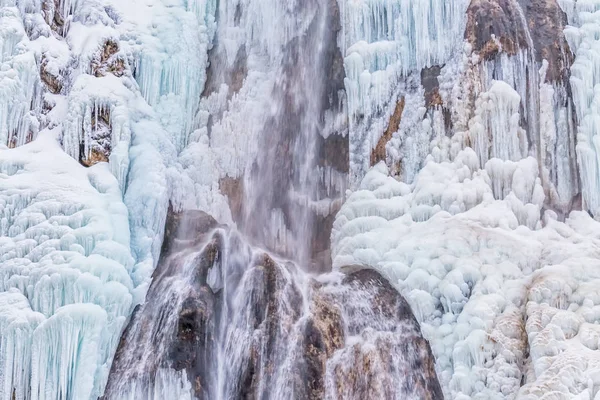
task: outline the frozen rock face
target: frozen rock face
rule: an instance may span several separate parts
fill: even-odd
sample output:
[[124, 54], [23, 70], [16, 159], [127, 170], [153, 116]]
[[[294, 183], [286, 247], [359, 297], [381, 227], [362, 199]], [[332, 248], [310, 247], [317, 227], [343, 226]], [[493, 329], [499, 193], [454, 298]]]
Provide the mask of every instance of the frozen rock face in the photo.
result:
[[[477, 151], [482, 168], [490, 158], [517, 161], [531, 155], [537, 160], [546, 197], [546, 206], [563, 215], [578, 205], [580, 190], [575, 137], [576, 117], [572, 94], [569, 69], [573, 62], [573, 56], [565, 37], [566, 16], [556, 1], [474, 0], [469, 2], [452, 1], [437, 5], [433, 1], [412, 2], [410, 6], [394, 5], [383, 2], [341, 2], [348, 25], [339, 45], [345, 53], [346, 87], [349, 99], [351, 158], [351, 182], [358, 183], [370, 165], [384, 159], [393, 175], [408, 183], [412, 182], [434, 147], [440, 148], [442, 157], [451, 160], [462, 147], [470, 146]], [[413, 37], [413, 30], [421, 32], [423, 43]], [[408, 49], [416, 50], [418, 56], [412, 56]], [[378, 12], [388, 17], [377, 18]]]
[[124, 204], [118, 182], [104, 163], [86, 169], [62, 151], [53, 135], [42, 135], [31, 143], [11, 150], [0, 150], [0, 378], [0, 397], [4, 399], [78, 399], [97, 398], [102, 392], [108, 376], [109, 367], [122, 329], [130, 313], [133, 300], [134, 284], [130, 275], [135, 263], [130, 247], [128, 211]]
[[267, 254], [246, 245], [237, 234], [221, 229], [211, 233], [217, 224], [210, 216], [199, 212], [187, 212], [172, 219], [167, 230], [179, 232], [176, 239], [167, 244], [148, 295], [148, 301], [137, 309], [121, 341], [104, 399], [148, 399], [179, 398], [220, 399], [224, 398], [303, 399], [335, 398], [340, 399], [375, 398], [442, 399], [429, 344], [421, 337], [419, 326], [406, 302], [392, 286], [375, 271], [363, 270], [346, 275], [332, 274], [315, 278], [304, 274], [289, 262], [277, 261]]
[[[334, 221], [332, 252], [334, 269], [345, 270], [347, 265], [374, 267], [399, 287], [421, 324], [425, 338], [430, 339], [442, 388], [447, 398], [464, 399], [545, 398], [551, 393], [559, 398], [592, 398], [598, 393], [593, 371], [599, 360], [589, 351], [587, 338], [598, 322], [592, 315], [589, 289], [596, 278], [594, 262], [599, 249], [594, 232], [599, 225], [589, 215], [595, 216], [597, 158], [590, 144], [596, 130], [584, 128], [593, 120], [593, 63], [598, 6], [594, 2], [474, 0], [465, 6], [463, 50], [437, 66], [431, 64], [395, 79], [400, 91], [385, 108], [385, 117], [379, 126], [370, 125], [371, 139], [365, 139], [373, 167], [351, 194]], [[355, 86], [345, 83], [348, 92]]]
[[[597, 148], [597, 59], [600, 3], [596, 0], [60, 0], [0, 0], [0, 363], [1, 399], [97, 399], [113, 370], [106, 398], [441, 398], [492, 398], [598, 397], [597, 294], [598, 225], [600, 183]], [[130, 316], [115, 363], [111, 365], [120, 332]]]
[[460, 152], [453, 162], [436, 163], [431, 157], [412, 185], [399, 182], [388, 175], [388, 169], [381, 162], [365, 176], [359, 189], [350, 196], [339, 213], [334, 224], [332, 251], [335, 269], [348, 270], [347, 266], [371, 266], [395, 283], [420, 322], [424, 337], [430, 341], [442, 387], [447, 398], [468, 399], [544, 398], [549, 392], [562, 398], [588, 398], [595, 390], [594, 370], [598, 364], [598, 355], [588, 351], [591, 337], [599, 322], [594, 301], [598, 291], [597, 259], [600, 249], [597, 234], [600, 224], [583, 212], [572, 212], [566, 222], [559, 222], [550, 210], [540, 219], [543, 193], [535, 160], [531, 158], [516, 162], [491, 159], [482, 170], [475, 152], [469, 148]]
[[[214, 11], [213, 3], [201, 1], [128, 2], [98, 1], [8, 1], [0, 2], [0, 226], [1, 320], [0, 325], [1, 399], [95, 399], [102, 394], [121, 331], [134, 306], [143, 300], [161, 249], [164, 226], [173, 179], [166, 178], [177, 170], [175, 162], [184, 131], [161, 117], [161, 112], [171, 103], [169, 114], [180, 120], [193, 119], [204, 82]], [[144, 75], [154, 73], [150, 81], [159, 88], [146, 84]], [[185, 36], [185, 45], [174, 46]], [[155, 31], [159, 24], [165, 31]]]

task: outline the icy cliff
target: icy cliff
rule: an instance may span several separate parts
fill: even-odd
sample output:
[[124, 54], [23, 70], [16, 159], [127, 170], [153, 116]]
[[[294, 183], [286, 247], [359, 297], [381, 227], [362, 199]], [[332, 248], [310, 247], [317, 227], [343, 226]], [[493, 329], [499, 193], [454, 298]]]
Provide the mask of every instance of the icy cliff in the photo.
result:
[[[163, 246], [167, 213], [198, 208], [239, 233], [220, 233], [219, 253], [237, 260], [202, 278], [197, 290], [231, 295], [234, 285], [244, 288], [235, 309], [273, 328], [273, 318], [251, 315], [250, 289], [235, 279], [253, 279], [266, 268], [280, 285], [303, 295], [281, 298], [280, 311], [298, 342], [321, 339], [305, 329], [316, 315], [310, 310], [323, 294], [344, 317], [344, 345], [322, 341], [327, 350], [313, 359], [319, 395], [347, 398], [415, 393], [396, 384], [394, 372], [379, 369], [386, 355], [372, 349], [412, 347], [415, 357], [394, 365], [396, 374], [413, 360], [431, 360], [430, 353], [418, 355], [413, 343], [430, 344], [442, 390], [447, 398], [540, 398], [551, 393], [563, 398], [591, 399], [598, 396], [598, 277], [600, 185], [597, 100], [600, 2], [596, 0], [99, 0], [0, 0], [0, 399], [95, 399], [103, 394], [120, 337], [122, 350], [112, 372], [132, 379], [132, 383], [112, 378], [107, 398], [121, 395], [189, 398], [200, 393], [196, 377], [223, 396], [240, 388], [242, 378], [224, 368], [224, 357], [234, 354], [250, 361], [246, 376], [253, 393], [268, 393], [267, 382], [286, 381], [286, 371], [256, 372], [285, 353], [290, 366], [308, 367], [293, 356], [296, 347], [283, 345], [262, 357], [223, 350], [235, 332], [258, 348], [282, 336], [262, 326], [253, 341], [244, 321], [231, 316], [232, 329], [218, 328], [221, 347], [206, 350], [220, 376], [211, 375], [204, 364], [185, 365], [159, 351], [144, 324], [157, 314], [192, 309], [183, 303], [193, 262], [164, 260], [156, 274], [175, 268], [180, 291], [166, 301], [159, 289], [171, 280], [152, 279]], [[406, 298], [419, 324], [381, 316], [354, 303], [389, 285], [377, 275], [375, 286], [354, 288], [362, 295], [347, 294], [350, 276], [367, 267], [386, 277], [400, 293], [391, 300]], [[355, 374], [384, 376], [385, 384], [366, 393], [363, 380], [341, 385]], [[314, 279], [301, 270], [323, 273], [332, 264], [339, 274]], [[372, 368], [352, 369], [344, 365], [377, 359]], [[182, 258], [206, 251], [196, 240]], [[195, 337], [202, 324], [181, 330], [186, 338]], [[173, 314], [164, 343], [179, 326]], [[301, 386], [296, 383], [275, 394], [285, 397]], [[136, 354], [142, 354], [149, 363], [137, 365]], [[182, 233], [168, 230], [167, 243]], [[288, 304], [301, 298], [305, 310]], [[292, 267], [271, 254], [296, 262]], [[219, 292], [230, 278], [231, 289]]]
[[[365, 114], [355, 115], [350, 131], [352, 154], [364, 167], [354, 167], [355, 188], [336, 217], [332, 238], [333, 267], [349, 271], [369, 265], [388, 276], [410, 303], [432, 347], [446, 398], [473, 398], [595, 398], [597, 391], [595, 340], [597, 321], [595, 310], [598, 244], [596, 233], [600, 226], [591, 216], [597, 215], [597, 159], [594, 147], [594, 47], [597, 42], [598, 5], [594, 2], [511, 0], [485, 1], [473, 0], [468, 3], [453, 2], [466, 17], [451, 19], [464, 24], [458, 29], [429, 21], [428, 30], [444, 29], [443, 50], [419, 63], [406, 58], [399, 71], [383, 80], [382, 108], [357, 108]], [[387, 26], [412, 14], [395, 10], [395, 2], [347, 2], [356, 19], [373, 12], [388, 16]], [[387, 59], [373, 58], [375, 64], [366, 64], [362, 54], [345, 45], [347, 76], [361, 76], [365, 83], [373, 65], [386, 65]], [[361, 22], [366, 31], [352, 43], [374, 42], [369, 25], [373, 18]], [[349, 99], [357, 84], [346, 79]], [[402, 39], [395, 38], [395, 46], [402, 47]]]
[[121, 331], [135, 304], [143, 301], [161, 246], [175, 160], [190, 131], [206, 76], [207, 54], [214, 27], [215, 6], [212, 2], [164, 1], [8, 1], [0, 2], [0, 244], [2, 307], [0, 358], [2, 362], [0, 397], [8, 399], [93, 399], [102, 394]]

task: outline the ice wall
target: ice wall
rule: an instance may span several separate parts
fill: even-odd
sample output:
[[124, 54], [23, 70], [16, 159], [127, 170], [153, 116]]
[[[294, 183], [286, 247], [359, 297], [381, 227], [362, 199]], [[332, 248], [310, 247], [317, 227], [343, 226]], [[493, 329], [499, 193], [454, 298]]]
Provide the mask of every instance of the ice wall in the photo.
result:
[[2, 308], [0, 312], [2, 379], [0, 397], [8, 399], [93, 399], [101, 395], [122, 327], [134, 305], [143, 301], [160, 252], [167, 209], [178, 168], [176, 152], [182, 148], [192, 126], [206, 74], [207, 54], [214, 25], [214, 2], [197, 1], [16, 1], [0, 2], [0, 64], [0, 186], [0, 292]]
[[121, 329], [131, 311], [133, 284], [130, 274], [135, 262], [130, 250], [128, 211], [123, 202], [118, 183], [106, 164], [86, 169], [64, 153], [51, 133], [46, 131], [31, 143], [11, 150], [0, 150], [0, 299], [1, 372], [0, 399], [77, 399], [94, 398], [102, 392]]
[[426, 0], [413, 1], [367, 0], [353, 1], [339, 0], [342, 28], [338, 40], [343, 54], [346, 73], [345, 83], [348, 100], [348, 111], [351, 127], [351, 176], [354, 183], [361, 178], [369, 167], [369, 154], [381, 136], [401, 91], [406, 87], [401, 78], [420, 72], [422, 68], [437, 65], [444, 65], [461, 46], [466, 21], [465, 12], [468, 5], [468, 0], [454, 0], [448, 1]]
[[390, 178], [383, 162], [373, 168], [343, 206], [334, 225], [332, 252], [336, 269], [353, 270], [362, 266], [377, 269], [390, 278], [408, 300], [423, 328], [424, 335], [431, 343], [437, 362], [437, 370], [448, 399], [473, 399], [542, 398], [550, 392], [569, 399], [576, 395], [586, 398], [595, 391], [598, 356], [589, 350], [597, 345], [593, 339], [598, 321], [594, 299], [598, 290], [597, 255], [600, 250], [597, 233], [600, 225], [583, 212], [573, 212], [566, 222], [557, 222], [555, 213], [548, 211], [539, 219], [544, 196], [535, 159], [529, 158], [516, 162], [491, 159], [482, 170], [476, 152], [468, 148], [459, 153], [453, 162], [436, 162], [431, 155], [411, 186]]
[[584, 207], [597, 216], [600, 209], [600, 199], [598, 195], [600, 184], [600, 165], [598, 160], [597, 129], [598, 119], [597, 110], [599, 102], [596, 87], [600, 78], [597, 69], [597, 55], [600, 48], [597, 33], [600, 28], [600, 2], [594, 1], [576, 2], [562, 1], [561, 5], [569, 17], [570, 26], [564, 31], [575, 56], [575, 61], [571, 70], [571, 85], [573, 89], [573, 98], [576, 106], [578, 122], [577, 153], [580, 169]]
[[[582, 90], [592, 96], [593, 79], [581, 86], [578, 76], [593, 70], [588, 59], [577, 56], [586, 30], [566, 27], [566, 16], [581, 25], [581, 15], [591, 16], [598, 8], [589, 2], [561, 2], [565, 14], [556, 1], [472, 1], [465, 5], [464, 24], [451, 54], [440, 66], [423, 63], [405, 77], [399, 71], [394, 93], [374, 124], [369, 121], [371, 135], [351, 143], [352, 158], [363, 165], [363, 173], [375, 163], [337, 215], [332, 238], [333, 267], [345, 270], [374, 267], [395, 281], [424, 325], [425, 335], [432, 343], [447, 398], [540, 398], [549, 393], [586, 398], [596, 393], [594, 371], [598, 358], [587, 350], [595, 321], [589, 288], [596, 279], [593, 260], [598, 251], [595, 233], [598, 224], [585, 212], [579, 212], [580, 174], [586, 204], [586, 184], [598, 168], [581, 162], [586, 147], [576, 135], [577, 124], [584, 119]], [[395, 50], [379, 46], [380, 52], [354, 54], [351, 65], [359, 68], [346, 74], [370, 84], [363, 59], [368, 53], [376, 65], [385, 65]], [[347, 94], [367, 92], [346, 79]], [[372, 115], [368, 111], [352, 121], [362, 123]], [[446, 26], [446, 37], [452, 37], [452, 27]], [[412, 2], [412, 10], [418, 10], [422, 3]], [[373, 110], [362, 103], [355, 109]], [[562, 274], [569, 283], [559, 282]], [[570, 50], [575, 50], [575, 64]]]
[[[346, 89], [348, 93], [351, 128], [352, 178], [356, 184], [372, 164], [385, 160], [393, 176], [410, 183], [422, 167], [427, 156], [435, 148], [442, 149], [450, 161], [465, 145], [474, 148], [483, 164], [492, 157], [515, 160], [531, 155], [537, 159], [548, 206], [562, 215], [573, 207], [580, 192], [575, 150], [575, 132], [576, 122], [569, 78], [572, 57], [563, 32], [567, 19], [555, 1], [487, 1], [473, 0], [469, 2], [450, 1], [436, 6], [426, 1], [401, 3], [372, 2], [340, 2], [344, 24], [340, 46], [345, 53]], [[502, 86], [515, 92], [512, 98], [494, 95]], [[500, 114], [510, 112], [510, 118]], [[416, 31], [419, 38], [411, 39]]]

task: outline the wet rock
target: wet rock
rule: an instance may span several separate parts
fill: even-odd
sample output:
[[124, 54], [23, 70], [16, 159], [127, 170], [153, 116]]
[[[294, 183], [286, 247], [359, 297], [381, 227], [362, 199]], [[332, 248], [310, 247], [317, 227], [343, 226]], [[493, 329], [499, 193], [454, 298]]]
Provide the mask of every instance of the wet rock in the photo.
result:
[[319, 150], [319, 156], [318, 165], [324, 167], [330, 167], [342, 173], [347, 174], [349, 170], [349, 135], [333, 134], [326, 138], [320, 137], [318, 138], [319, 142], [318, 146]]
[[[248, 73], [247, 58], [246, 50], [244, 46], [241, 47], [236, 55], [233, 67], [227, 67], [227, 56], [226, 49], [217, 41], [208, 53], [209, 61], [209, 66], [207, 69], [207, 76], [204, 90], [201, 97], [208, 97], [212, 94], [218, 92], [222, 84], [228, 85], [228, 98], [230, 98], [242, 88]], [[241, 9], [241, 5], [238, 4], [236, 11]]]
[[165, 227], [163, 246], [161, 250], [161, 258], [168, 257], [168, 254], [176, 251], [183, 246], [189, 246], [191, 241], [202, 240], [205, 235], [217, 227], [218, 223], [211, 215], [199, 210], [187, 210], [180, 212], [175, 211], [170, 203], [169, 206]]
[[546, 81], [551, 82], [555, 80], [569, 86], [570, 68], [574, 61], [574, 57], [569, 47], [564, 34], [564, 30], [567, 24], [567, 19], [566, 15], [556, 0], [518, 0], [524, 13], [534, 46], [536, 59], [540, 64], [543, 60], [547, 60], [550, 65], [546, 74]]
[[371, 153], [371, 167], [381, 161], [386, 161], [386, 144], [391, 140], [394, 133], [398, 130], [401, 120], [405, 105], [405, 99], [403, 96], [396, 104], [394, 111], [390, 119], [388, 126], [380, 139]]
[[[352, 273], [344, 279], [344, 283], [350, 286], [352, 293], [365, 293], [360, 297], [369, 299], [370, 307], [366, 311], [356, 304], [345, 305], [346, 313], [357, 317], [346, 328], [351, 335], [361, 336], [363, 341], [345, 349], [338, 357], [338, 361], [332, 365], [332, 373], [336, 380], [337, 395], [342, 398], [399, 398], [400, 393], [412, 398], [427, 399], [443, 399], [443, 395], [435, 370], [435, 361], [429, 344], [421, 335], [420, 327], [407, 302], [389, 282], [374, 270], [364, 269]], [[376, 328], [376, 332], [370, 333], [364, 328], [373, 328], [365, 325], [363, 319], [370, 320]]]
[[421, 83], [424, 89], [425, 104], [428, 108], [437, 106], [441, 106], [443, 102], [439, 92], [439, 83], [438, 78], [440, 74], [442, 67], [438, 66], [427, 67], [423, 68], [421, 72]]
[[494, 57], [501, 51], [510, 55], [515, 55], [519, 49], [524, 49], [528, 47], [527, 38], [528, 32], [521, 22], [521, 15], [516, 0], [472, 0], [467, 10], [467, 23], [465, 33], [465, 39], [471, 44], [473, 51], [477, 52], [483, 59], [490, 59]]
[[239, 220], [242, 215], [244, 193], [243, 180], [240, 178], [234, 178], [227, 176], [219, 180], [219, 187], [220, 193], [228, 197], [228, 202], [231, 213], [234, 220]]
[[344, 347], [344, 330], [341, 312], [337, 306], [331, 303], [331, 300], [318, 293], [312, 299], [311, 309], [312, 315], [306, 325], [302, 359], [298, 371], [300, 386], [300, 391], [305, 399], [320, 399], [324, 398], [325, 386], [326, 363], [336, 350]]
[[[375, 271], [361, 269], [342, 277], [334, 275], [319, 281], [303, 273], [293, 264], [277, 261], [267, 254], [248, 247], [237, 234], [221, 228], [206, 236], [217, 224], [210, 216], [198, 211], [174, 212], [170, 210], [166, 227], [167, 243], [188, 243], [184, 246], [165, 245], [145, 304], [138, 307], [122, 338], [112, 367], [105, 399], [118, 399], [134, 385], [143, 384], [151, 390], [154, 377], [159, 369], [167, 367], [185, 373], [192, 386], [193, 396], [198, 399], [224, 398], [268, 400], [333, 398], [333, 389], [339, 399], [376, 398], [399, 399], [406, 395], [426, 399], [442, 399], [428, 343], [422, 338], [419, 326], [405, 300], [388, 282]], [[205, 238], [203, 242], [194, 241], [193, 236]], [[217, 380], [217, 370], [221, 374], [224, 380]]]

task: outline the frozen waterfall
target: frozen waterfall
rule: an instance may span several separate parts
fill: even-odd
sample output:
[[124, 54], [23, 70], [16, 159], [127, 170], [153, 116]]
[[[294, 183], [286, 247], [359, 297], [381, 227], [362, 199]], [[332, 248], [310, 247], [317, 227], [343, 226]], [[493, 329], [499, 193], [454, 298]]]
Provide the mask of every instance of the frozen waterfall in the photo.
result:
[[599, 390], [600, 286], [600, 152], [598, 144], [600, 0], [0, 0], [0, 400], [177, 399], [486, 399], [597, 398]]

